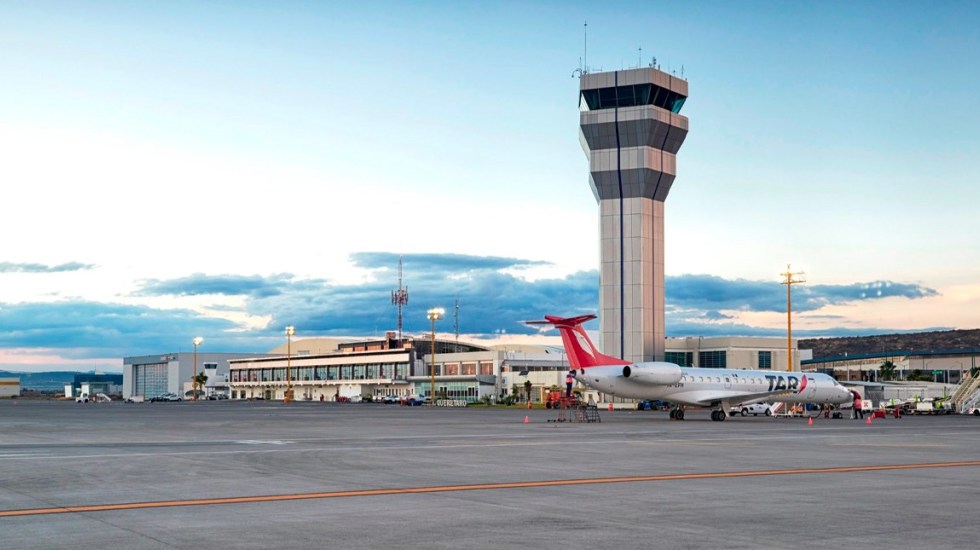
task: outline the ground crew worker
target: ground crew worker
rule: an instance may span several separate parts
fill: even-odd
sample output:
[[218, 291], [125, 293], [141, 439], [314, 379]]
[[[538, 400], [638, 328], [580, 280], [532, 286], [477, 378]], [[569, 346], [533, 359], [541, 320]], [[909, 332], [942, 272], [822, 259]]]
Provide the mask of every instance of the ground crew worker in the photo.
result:
[[859, 394], [855, 392], [854, 397], [854, 409], [856, 417], [862, 419], [864, 418], [864, 413], [862, 407], [862, 400]]
[[574, 380], [573, 372], [569, 371], [566, 376], [566, 397], [571, 397]]

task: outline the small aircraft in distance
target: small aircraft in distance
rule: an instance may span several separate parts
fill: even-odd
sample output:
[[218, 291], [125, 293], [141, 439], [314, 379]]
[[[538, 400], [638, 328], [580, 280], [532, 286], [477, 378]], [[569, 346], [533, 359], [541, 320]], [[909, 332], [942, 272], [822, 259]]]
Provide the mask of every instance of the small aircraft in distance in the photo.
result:
[[[796, 403], [837, 404], [850, 403], [853, 398], [852, 394], [832, 377], [821, 373], [799, 373], [783, 371], [765, 371], [684, 367], [668, 362], [643, 362], [635, 363], [599, 353], [585, 332], [582, 324], [597, 317], [591, 314], [568, 318], [546, 315], [544, 321], [525, 321], [530, 325], [551, 325], [560, 331], [564, 347], [575, 379], [598, 391], [623, 397], [666, 401], [677, 404], [705, 406], [712, 408], [711, 419], [722, 422], [728, 415], [732, 404], [782, 400]], [[671, 417], [683, 421], [684, 413], [682, 407], [671, 411]]]

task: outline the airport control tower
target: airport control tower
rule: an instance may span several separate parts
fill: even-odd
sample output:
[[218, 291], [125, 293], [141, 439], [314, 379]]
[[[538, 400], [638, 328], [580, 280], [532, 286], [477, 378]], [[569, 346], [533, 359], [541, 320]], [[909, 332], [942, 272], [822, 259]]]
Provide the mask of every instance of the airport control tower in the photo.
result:
[[688, 95], [688, 82], [653, 67], [619, 71], [582, 74], [580, 81], [580, 139], [590, 164], [590, 184], [599, 204], [601, 245], [600, 294], [600, 345], [604, 353], [632, 361], [664, 360], [665, 335], [664, 282], [664, 204], [676, 176], [676, 156], [688, 133], [688, 119], [679, 113]]

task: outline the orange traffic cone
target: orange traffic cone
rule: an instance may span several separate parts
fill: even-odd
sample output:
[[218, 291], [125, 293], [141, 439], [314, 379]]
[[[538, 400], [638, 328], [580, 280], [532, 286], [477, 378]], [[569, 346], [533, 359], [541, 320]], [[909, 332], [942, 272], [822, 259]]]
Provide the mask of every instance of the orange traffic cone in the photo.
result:
[[867, 418], [866, 423], [867, 425], [871, 425], [872, 423], [870, 414]]
[[813, 425], [813, 418], [809, 416], [807, 424], [811, 426]]
[[530, 409], [532, 408], [532, 404], [529, 400], [527, 404], [527, 409], [531, 410]]
[[526, 415], [524, 419], [524, 423], [527, 424], [529, 423], [529, 416]]

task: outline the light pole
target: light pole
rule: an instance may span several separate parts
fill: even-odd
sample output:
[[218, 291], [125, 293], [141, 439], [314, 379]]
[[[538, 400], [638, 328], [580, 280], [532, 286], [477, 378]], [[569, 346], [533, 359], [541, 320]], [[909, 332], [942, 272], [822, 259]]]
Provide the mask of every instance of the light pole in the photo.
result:
[[435, 382], [435, 370], [434, 370], [436, 351], [435, 334], [435, 321], [443, 319], [445, 312], [444, 308], [430, 308], [427, 312], [427, 317], [430, 321], [431, 325], [431, 335], [430, 366], [430, 385], [431, 405], [435, 405], [436, 401], [434, 380]]
[[285, 326], [285, 333], [287, 337], [287, 357], [286, 374], [287, 388], [284, 397], [284, 402], [287, 403], [291, 402], [292, 392], [290, 372], [291, 360], [291, 338], [295, 332], [294, 326]]
[[198, 384], [197, 373], [197, 349], [199, 345], [203, 342], [203, 337], [198, 336], [193, 339], [194, 351], [194, 358], [193, 373], [192, 385], [194, 394], [193, 397], [195, 402], [198, 398], [198, 392], [197, 388]]

